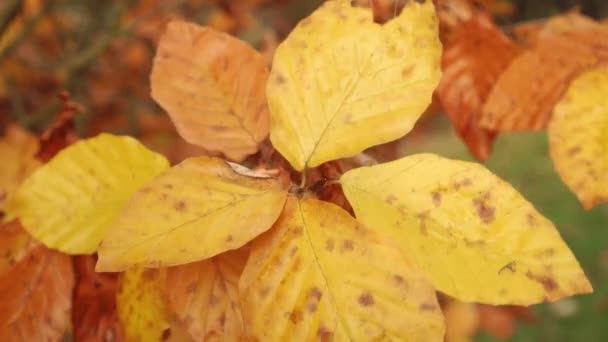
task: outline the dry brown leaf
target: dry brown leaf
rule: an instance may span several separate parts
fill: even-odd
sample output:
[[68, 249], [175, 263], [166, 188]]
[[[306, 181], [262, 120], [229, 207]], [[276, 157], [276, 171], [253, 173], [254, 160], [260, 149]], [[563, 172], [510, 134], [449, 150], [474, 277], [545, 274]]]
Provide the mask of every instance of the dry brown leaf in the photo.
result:
[[13, 267], [29, 254], [38, 244], [23, 228], [17, 219], [0, 225], [0, 275], [2, 275]]
[[77, 104], [70, 102], [70, 97], [68, 93], [63, 93], [59, 96], [63, 102], [63, 107], [52, 124], [44, 131], [40, 138], [40, 149], [36, 155], [38, 159], [44, 162], [47, 162], [63, 149], [78, 139], [75, 131], [74, 116], [79, 110]]
[[0, 277], [0, 341], [60, 341], [69, 324], [72, 290], [74, 283], [72, 263], [69, 257], [41, 246]]
[[234, 161], [242, 161], [246, 156], [257, 152], [259, 143], [267, 137], [269, 126], [268, 112], [265, 94], [265, 88], [268, 72], [264, 58], [246, 43], [221, 32], [180, 21], [172, 21], [160, 41], [151, 77], [152, 97], [168, 112], [182, 137], [189, 142], [201, 146], [208, 150], [221, 152]]
[[515, 331], [516, 327], [516, 317], [507, 310], [500, 306], [482, 305], [478, 305], [480, 324], [480, 328], [496, 338], [507, 339], [511, 337]]
[[521, 130], [540, 130], [546, 128], [553, 109], [558, 100], [562, 97], [570, 82], [579, 74], [585, 70], [608, 60], [608, 30], [598, 25], [595, 29], [574, 30], [553, 35], [540, 40], [532, 49], [523, 53], [516, 58], [500, 77], [487, 99], [483, 107], [481, 125], [486, 128], [500, 131]]
[[482, 106], [497, 79], [518, 52], [516, 45], [496, 27], [494, 23], [486, 16], [476, 16], [462, 25], [452, 34], [446, 43], [442, 61], [443, 76], [437, 91], [446, 112], [452, 121], [458, 133], [464, 140], [468, 146], [471, 153], [479, 160], [486, 160], [490, 155], [496, 132], [481, 127], [479, 123]]
[[236, 341], [244, 336], [242, 313], [240, 308], [238, 294], [238, 281], [247, 260], [248, 249], [242, 248], [235, 251], [225, 253], [211, 259], [170, 268], [167, 271], [165, 286], [165, 297], [167, 298], [169, 310], [187, 330], [195, 341], [211, 340], [224, 341]]
[[472, 341], [479, 328], [480, 320], [477, 304], [465, 303], [451, 298], [442, 308], [443, 313], [446, 321], [446, 342], [457, 342]]
[[75, 256], [74, 261], [75, 271], [77, 282], [76, 288], [74, 294], [72, 316], [73, 335], [75, 341], [99, 342], [116, 341], [124, 341], [124, 334], [118, 318], [116, 308], [116, 296], [118, 289], [118, 275], [110, 273], [97, 273], [94, 271], [96, 258], [93, 256]]

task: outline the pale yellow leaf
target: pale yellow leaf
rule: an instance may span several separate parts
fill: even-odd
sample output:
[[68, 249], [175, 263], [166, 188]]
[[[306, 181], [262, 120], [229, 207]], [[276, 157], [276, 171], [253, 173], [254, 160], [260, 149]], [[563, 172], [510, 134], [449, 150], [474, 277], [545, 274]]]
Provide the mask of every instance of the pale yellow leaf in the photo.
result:
[[327, 1], [309, 17], [300, 22], [290, 35], [277, 49], [267, 89], [267, 93], [271, 114], [271, 142], [296, 170], [317, 166], [327, 161], [352, 156], [369, 147], [397, 139], [409, 132], [418, 118], [431, 102], [431, 96], [440, 79], [440, 65], [441, 45], [438, 38], [438, 26], [432, 2], [409, 1], [400, 15], [383, 25], [373, 23], [371, 9], [351, 7], [350, 1]]
[[437, 289], [461, 300], [495, 304], [518, 304], [525, 305], [555, 300], [575, 294], [592, 292], [592, 288], [575, 258], [551, 222], [544, 217], [509, 184], [501, 180], [479, 164], [452, 160], [429, 154], [419, 154], [384, 164], [352, 170], [342, 176], [341, 181], [346, 195], [352, 205], [359, 220], [365, 224], [379, 230], [401, 247], [402, 251], [416, 263], [419, 268], [429, 276]]
[[255, 178], [242, 175], [236, 172], [222, 159], [207, 157], [199, 157], [188, 159], [162, 174], [134, 195], [108, 230], [99, 251], [98, 271], [118, 271], [135, 266], [155, 267], [177, 265], [205, 259], [226, 251], [238, 248], [270, 228], [280, 214], [287, 195], [286, 186], [275, 179]]
[[345, 211], [334, 204], [311, 199], [300, 199], [289, 197], [283, 214], [272, 230], [253, 242], [252, 252], [239, 284], [245, 324], [249, 337], [261, 341], [369, 341], [388, 340], [411, 341], [442, 341], [444, 334], [443, 318], [432, 287], [419, 271], [394, 248], [388, 245], [373, 232], [360, 224]]
[[116, 216], [126, 201], [135, 191], [161, 172], [169, 167], [167, 160], [162, 156], [148, 150], [134, 138], [102, 134], [96, 137], [80, 141], [68, 147], [29, 177], [18, 190], [13, 199], [9, 204], [12, 212], [19, 216], [24, 227], [32, 236], [46, 245], [69, 254], [86, 254], [95, 252], [109, 224]]
[[589, 209], [600, 203], [608, 200], [608, 67], [602, 67], [582, 74], [571, 84], [568, 91], [556, 106], [548, 131], [550, 143], [550, 153], [558, 173], [571, 190], [576, 193], [585, 208]]
[[211, 259], [174, 267], [168, 268], [164, 289], [170, 311], [185, 327], [193, 339], [199, 341], [239, 341], [244, 337], [243, 323], [238, 294], [238, 282], [248, 256], [248, 249], [240, 247], [240, 249], [221, 254]]
[[246, 43], [227, 34], [211, 29], [180, 21], [173, 21], [168, 26], [167, 30], [160, 41], [151, 76], [152, 97], [168, 112], [182, 137], [189, 142], [203, 147], [208, 150], [224, 153], [228, 158], [238, 161], [258, 151], [258, 144], [267, 137], [269, 126], [268, 108], [264, 91], [268, 74], [268, 69], [262, 56]]

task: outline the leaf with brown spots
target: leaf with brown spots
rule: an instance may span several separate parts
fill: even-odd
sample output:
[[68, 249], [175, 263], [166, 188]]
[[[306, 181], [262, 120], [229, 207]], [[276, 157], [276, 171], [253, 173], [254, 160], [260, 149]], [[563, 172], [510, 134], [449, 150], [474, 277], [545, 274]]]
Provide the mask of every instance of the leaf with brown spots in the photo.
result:
[[[378, 230], [401, 247], [402, 252], [416, 263], [421, 270], [428, 275], [437, 289], [463, 301], [493, 304], [517, 304], [526, 305], [556, 300], [571, 295], [591, 292], [592, 288], [575, 258], [551, 222], [545, 218], [510, 185], [501, 180], [479, 164], [446, 159], [432, 154], [418, 154], [380, 165], [351, 170], [341, 177], [341, 183], [358, 219], [363, 223]], [[437, 194], [441, 194], [441, 201], [437, 201]]]
[[156, 267], [177, 265], [206, 259], [226, 251], [239, 248], [270, 228], [279, 216], [287, 196], [287, 185], [275, 178], [259, 178], [242, 175], [221, 159], [208, 157], [200, 157], [188, 159], [162, 174], [136, 193], [127, 204], [122, 212], [109, 228], [99, 250], [98, 271], [119, 271], [134, 266]]
[[39, 245], [22, 227], [18, 220], [14, 220], [6, 223], [0, 223], [0, 276], [12, 268], [30, 253], [35, 247]]
[[108, 226], [114, 219], [124, 204], [134, 192], [161, 172], [169, 168], [168, 161], [161, 155], [150, 151], [134, 138], [102, 134], [95, 137], [80, 141], [63, 150], [49, 162], [40, 168], [22, 184], [9, 204], [12, 212], [19, 216], [24, 228], [36, 239], [48, 246], [69, 254], [85, 254], [95, 252]]
[[169, 24], [166, 32], [161, 38], [155, 59], [151, 79], [152, 96], [170, 115], [180, 134], [187, 141], [211, 151], [221, 152], [233, 160], [239, 161], [258, 151], [258, 144], [267, 137], [269, 126], [268, 110], [264, 91], [268, 74], [268, 69], [262, 56], [246, 43], [227, 34], [181, 21], [174, 21]]
[[211, 259], [174, 267], [168, 268], [164, 289], [170, 311], [186, 329], [195, 341], [240, 341], [244, 337], [243, 323], [238, 294], [238, 282], [248, 256], [248, 249], [240, 247], [240, 249], [221, 254]]
[[[7, 206], [19, 185], [33, 172], [40, 166], [40, 162], [34, 158], [39, 148], [38, 139], [33, 135], [17, 126], [11, 125], [6, 129], [5, 135], [0, 139], [0, 159], [1, 163], [0, 172], [0, 221], [5, 220], [11, 220], [15, 217], [15, 213], [10, 210]], [[1, 217], [4, 212], [5, 217]]]
[[571, 190], [575, 192], [586, 209], [590, 209], [600, 203], [608, 201], [608, 67], [602, 67], [583, 74], [574, 81], [565, 95], [556, 106], [548, 131], [550, 144], [550, 153], [558, 173]]
[[72, 264], [69, 257], [41, 246], [39, 246], [8, 271], [0, 275], [0, 341], [22, 342], [37, 341], [60, 341], [68, 329], [72, 299], [72, 290], [74, 283]]
[[119, 279], [119, 290], [116, 297], [118, 316], [125, 333], [126, 341], [140, 342], [155, 341], [191, 341], [182, 327], [171, 320], [170, 314], [163, 295], [164, 270], [154, 269], [133, 269], [122, 273]]
[[333, 204], [312, 199], [298, 199], [290, 195], [282, 215], [272, 229], [253, 242], [251, 254], [239, 284], [244, 319], [248, 337], [262, 341], [303, 341], [307, 340], [336, 341], [400, 340], [415, 341], [438, 341], [443, 339], [444, 330], [443, 319], [432, 288], [418, 270], [394, 248], [358, 222], [344, 210]]
[[444, 109], [452, 121], [458, 133], [467, 144], [471, 153], [479, 160], [486, 160], [491, 152], [496, 133], [480, 126], [481, 112], [483, 104], [500, 74], [504, 71], [517, 53], [516, 45], [507, 37], [500, 30], [488, 16], [473, 16], [473, 17], [455, 30], [445, 44], [445, 48], [442, 60], [443, 75], [439, 86], [437, 90]]
[[533, 48], [520, 54], [503, 73], [499, 78], [483, 106], [481, 124], [485, 128], [499, 131], [522, 130], [538, 130], [546, 128], [554, 107], [565, 92], [569, 83], [583, 71], [608, 61], [608, 29], [597, 24], [593, 26], [554, 34], [549, 34], [541, 39]]
[[271, 142], [296, 170], [317, 166], [325, 162], [354, 155], [367, 148], [397, 139], [409, 132], [416, 121], [431, 102], [431, 97], [440, 77], [440, 65], [441, 45], [438, 38], [438, 26], [432, 1], [409, 1], [400, 15], [383, 25], [374, 23], [371, 9], [352, 6], [350, 1], [327, 1], [309, 17], [301, 21], [288, 37], [277, 49], [267, 89], [267, 94], [271, 117]]
[[116, 301], [116, 297], [118, 289], [118, 274], [102, 273], [96, 273], [94, 269], [96, 258], [93, 256], [76, 256], [74, 260], [75, 272], [77, 281], [73, 299], [72, 320], [73, 332], [74, 340], [93, 342], [124, 341], [124, 335], [118, 318]]

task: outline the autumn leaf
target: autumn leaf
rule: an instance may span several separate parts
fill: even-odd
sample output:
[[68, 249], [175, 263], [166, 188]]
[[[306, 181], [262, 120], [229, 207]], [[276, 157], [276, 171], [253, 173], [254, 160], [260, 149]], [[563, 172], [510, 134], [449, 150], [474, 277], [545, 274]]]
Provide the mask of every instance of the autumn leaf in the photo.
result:
[[43, 246], [39, 246], [7, 272], [0, 275], [0, 341], [60, 341], [67, 329], [69, 324], [72, 290], [74, 283], [72, 265], [69, 257], [48, 249]]
[[268, 110], [264, 90], [269, 73], [263, 57], [251, 47], [242, 41], [221, 32], [180, 21], [173, 21], [169, 25], [159, 44], [151, 76], [152, 96], [170, 115], [181, 136], [190, 143], [202, 146], [208, 150], [221, 152], [233, 160], [239, 161], [258, 151], [258, 144], [267, 137], [269, 126]]
[[567, 92], [557, 105], [548, 129], [550, 145], [550, 153], [557, 171], [564, 182], [576, 194], [586, 209], [590, 209], [600, 203], [608, 200], [608, 156], [608, 67], [601, 67], [582, 74], [571, 85]]
[[478, 15], [473, 17], [456, 29], [445, 44], [445, 49], [442, 59], [443, 76], [437, 90], [445, 111], [452, 121], [457, 131], [467, 144], [472, 154], [479, 160], [486, 160], [490, 155], [496, 132], [480, 127], [481, 111], [482, 107], [496, 80], [518, 52], [515, 44], [497, 28], [493, 21], [487, 16]]
[[148, 150], [133, 138], [102, 134], [96, 137], [81, 141], [63, 150], [53, 159], [39, 169], [21, 185], [10, 204], [12, 210], [20, 219], [25, 229], [35, 238], [48, 246], [69, 254], [85, 254], [95, 252], [107, 227], [127, 200], [135, 191], [161, 172], [169, 167], [167, 160], [162, 156]]
[[556, 300], [571, 295], [591, 292], [592, 288], [576, 260], [551, 222], [544, 217], [512, 187], [478, 164], [446, 159], [430, 154], [419, 154], [376, 166], [359, 168], [345, 173], [340, 180], [359, 221], [380, 231], [401, 247], [402, 251], [428, 276], [437, 289], [462, 301], [495, 304], [516, 304], [527, 305]]
[[226, 251], [238, 248], [270, 228], [280, 214], [287, 194], [286, 185], [273, 178], [257, 178], [241, 175], [223, 160], [209, 157], [190, 158], [162, 174], [140, 190], [131, 198], [115, 221], [111, 225], [100, 247], [97, 271], [118, 271], [135, 266], [155, 267], [177, 265], [209, 258]]
[[119, 283], [119, 291], [116, 298], [117, 304], [118, 316], [125, 333], [126, 341], [188, 341], [187, 336], [181, 328], [170, 320], [168, 308], [163, 297], [163, 271], [158, 269], [134, 269], [122, 273]]
[[433, 4], [429, 0], [423, 3], [410, 1], [400, 15], [383, 25], [374, 23], [371, 10], [358, 7], [351, 7], [350, 1], [327, 1], [309, 17], [301, 21], [284, 42], [277, 48], [267, 89], [267, 94], [271, 116], [271, 140], [275, 148], [299, 171], [307, 167], [315, 167], [327, 161], [351, 156], [369, 147], [397, 139], [408, 132], [431, 101], [431, 95], [439, 80], [440, 74], [439, 68], [441, 49]]
[[29, 254], [38, 244], [22, 227], [18, 220], [14, 220], [6, 223], [0, 223], [0, 276], [12, 268]]
[[461, 342], [472, 341], [479, 328], [480, 320], [478, 308], [476, 304], [468, 303], [464, 303], [457, 300], [449, 299], [442, 309], [446, 322], [446, 342]]
[[75, 341], [88, 341], [93, 342], [98, 341], [102, 342], [109, 341], [124, 341], [124, 335], [118, 317], [116, 306], [116, 297], [118, 289], [118, 274], [100, 273], [94, 271], [96, 257], [92, 256], [76, 256], [74, 261], [76, 280], [76, 288], [74, 292], [72, 314], [73, 337]]
[[[2, 166], [0, 169], [0, 214], [6, 210], [7, 203], [11, 201], [11, 199], [19, 185], [33, 172], [40, 166], [40, 162], [34, 157], [39, 148], [38, 139], [33, 135], [15, 125], [10, 125], [6, 130], [5, 134], [0, 141], [0, 160], [2, 160]], [[1, 219], [8, 221], [14, 219], [14, 213], [8, 212], [6, 217]]]
[[520, 54], [503, 73], [499, 78], [483, 106], [481, 125], [486, 128], [500, 131], [519, 130], [538, 130], [546, 128], [554, 107], [565, 92], [570, 82], [580, 73], [601, 63], [608, 61], [608, 30], [597, 23], [593, 28], [577, 29], [548, 35], [544, 39], [540, 39], [533, 48]]
[[231, 251], [206, 260], [179, 266], [168, 268], [164, 289], [170, 313], [185, 327], [194, 341], [240, 341], [244, 336], [243, 323], [239, 300], [238, 282], [248, 256], [248, 249], [242, 248], [235, 251]]
[[345, 211], [334, 204], [311, 199], [300, 199], [290, 196], [282, 216], [271, 230], [253, 242], [251, 255], [240, 281], [241, 300], [248, 337], [262, 341], [318, 340], [322, 341], [363, 340], [390, 340], [427, 341], [442, 340], [444, 332], [443, 320], [433, 289], [415, 267], [401, 256], [396, 249], [388, 245], [371, 231], [361, 225]]

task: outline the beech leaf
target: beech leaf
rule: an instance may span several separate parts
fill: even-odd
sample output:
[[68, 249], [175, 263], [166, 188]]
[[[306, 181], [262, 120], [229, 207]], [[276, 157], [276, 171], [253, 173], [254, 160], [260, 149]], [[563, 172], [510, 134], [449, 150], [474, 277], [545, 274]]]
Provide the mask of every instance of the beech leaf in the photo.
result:
[[86, 254], [95, 252], [107, 227], [127, 200], [135, 191], [161, 172], [169, 167], [168, 161], [162, 156], [148, 150], [134, 138], [102, 134], [96, 137], [80, 141], [63, 150], [26, 180], [18, 190], [10, 204], [13, 212], [18, 215], [25, 229], [35, 238], [48, 246], [69, 254]]
[[608, 199], [608, 67], [602, 67], [582, 74], [571, 84], [568, 91], [556, 106], [548, 131], [550, 144], [550, 153], [557, 171], [562, 179], [577, 196], [587, 210]]
[[236, 172], [224, 160], [208, 157], [190, 158], [166, 171], [135, 194], [109, 228], [100, 247], [97, 271], [117, 271], [136, 266], [155, 267], [177, 265], [206, 259], [226, 251], [238, 248], [270, 228], [280, 214], [287, 195], [286, 185], [273, 178], [259, 178], [249, 177]]
[[383, 25], [374, 23], [372, 10], [353, 6], [350, 1], [339, 0], [326, 2], [309, 17], [301, 21], [284, 42], [277, 48], [267, 89], [271, 118], [271, 142], [298, 172], [306, 167], [314, 167], [328, 161], [354, 155], [369, 147], [397, 139], [409, 132], [416, 121], [431, 102], [431, 97], [440, 77], [440, 65], [441, 45], [438, 38], [438, 26], [432, 2], [409, 1], [399, 16]]
[[244, 319], [248, 337], [262, 341], [301, 341], [308, 340], [331, 341], [395, 340], [416, 341], [441, 341], [444, 335], [444, 322], [433, 289], [420, 272], [393, 247], [387, 244], [370, 230], [361, 225], [343, 209], [331, 203], [310, 199], [300, 199], [290, 196], [281, 217], [271, 230], [252, 243], [252, 253], [239, 283]]
[[151, 76], [152, 96], [169, 114], [182, 137], [189, 142], [209, 150], [221, 152], [233, 160], [239, 161], [258, 151], [258, 144], [267, 137], [269, 126], [268, 108], [264, 91], [268, 74], [268, 69], [262, 56], [250, 46], [244, 42], [227, 34], [208, 28], [180, 21], [174, 21], [169, 23], [166, 33], [161, 37]]
[[354, 210], [359, 221], [379, 230], [400, 247], [432, 281], [437, 289], [459, 300], [492, 304], [510, 304], [527, 305], [556, 300], [571, 295], [591, 292], [592, 288], [575, 258], [552, 223], [544, 217], [509, 184], [501, 180], [479, 164], [446, 159], [432, 154], [418, 154], [383, 164], [351, 170], [340, 177], [344, 191]]

